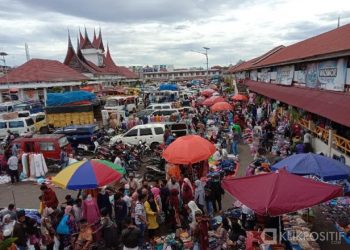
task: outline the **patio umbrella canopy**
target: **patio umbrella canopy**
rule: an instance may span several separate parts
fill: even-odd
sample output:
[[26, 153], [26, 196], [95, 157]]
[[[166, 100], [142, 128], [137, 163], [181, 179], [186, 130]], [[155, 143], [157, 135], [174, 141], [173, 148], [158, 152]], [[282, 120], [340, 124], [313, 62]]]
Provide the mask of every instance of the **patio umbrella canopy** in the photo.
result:
[[52, 182], [60, 187], [72, 190], [85, 189], [91, 189], [101, 187], [116, 181], [120, 180], [125, 173], [125, 169], [111, 162], [103, 160], [91, 160], [87, 161], [80, 161], [72, 164], [60, 171], [56, 176], [52, 178]]
[[215, 90], [211, 89], [206, 89], [202, 91], [201, 94], [202, 96], [206, 96], [207, 97], [212, 96], [214, 92], [217, 92]]
[[238, 101], [248, 101], [248, 97], [245, 96], [240, 94], [236, 94], [238, 95], [234, 95], [232, 98], [233, 100]]
[[163, 158], [168, 162], [175, 164], [183, 164], [187, 165], [199, 162], [208, 159], [216, 150], [215, 146], [207, 140], [197, 135], [189, 135], [183, 136], [178, 138], [167, 147], [163, 153]]
[[213, 96], [205, 100], [202, 104], [202, 105], [207, 106], [211, 106], [216, 103], [220, 102], [224, 102], [226, 100], [223, 97], [219, 96]]
[[226, 111], [231, 110], [232, 110], [232, 106], [229, 103], [225, 102], [219, 102], [215, 103], [215, 104], [210, 107], [212, 108], [210, 108], [212, 112]]
[[279, 170], [278, 172], [258, 175], [233, 179], [224, 179], [222, 182], [222, 187], [241, 202], [258, 214], [264, 216], [278, 216], [287, 213], [294, 212], [301, 209], [308, 208], [329, 200], [343, 195], [342, 187], [323, 183], [288, 173], [284, 170]]
[[276, 170], [284, 168], [289, 172], [294, 174], [303, 175], [313, 175], [318, 177], [326, 181], [332, 180], [336, 180], [347, 179], [350, 174], [350, 167], [340, 162], [325, 156], [320, 155], [312, 153], [308, 153], [304, 154], [296, 154], [286, 158], [270, 167], [272, 170]]

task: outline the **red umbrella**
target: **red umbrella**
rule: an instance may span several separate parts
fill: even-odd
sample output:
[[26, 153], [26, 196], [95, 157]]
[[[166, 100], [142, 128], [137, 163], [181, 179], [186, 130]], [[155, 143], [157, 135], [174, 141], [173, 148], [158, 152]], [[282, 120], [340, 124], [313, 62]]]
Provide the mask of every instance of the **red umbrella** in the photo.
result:
[[248, 101], [248, 97], [244, 96], [246, 95], [236, 94], [238, 95], [234, 95], [232, 98], [233, 100], [238, 101]]
[[232, 110], [232, 106], [229, 103], [225, 102], [219, 102], [215, 103], [215, 104], [211, 106], [211, 111], [214, 112], [225, 111]]
[[203, 105], [207, 106], [211, 106], [216, 103], [219, 102], [223, 102], [226, 100], [222, 97], [218, 96], [213, 96], [205, 100], [202, 104]]
[[343, 195], [343, 189], [339, 186], [327, 184], [288, 173], [284, 170], [280, 170], [277, 172], [258, 175], [234, 179], [224, 179], [221, 186], [242, 203], [260, 215], [276, 216], [306, 208], [308, 208], [326, 201]]
[[197, 135], [189, 135], [183, 136], [178, 138], [167, 147], [163, 153], [163, 158], [168, 162], [176, 164], [186, 164], [186, 165], [199, 162], [208, 159], [216, 150], [215, 146], [207, 140]]
[[206, 97], [212, 96], [213, 93], [216, 92], [215, 90], [211, 89], [206, 89], [202, 91], [201, 94], [203, 96], [208, 96]]

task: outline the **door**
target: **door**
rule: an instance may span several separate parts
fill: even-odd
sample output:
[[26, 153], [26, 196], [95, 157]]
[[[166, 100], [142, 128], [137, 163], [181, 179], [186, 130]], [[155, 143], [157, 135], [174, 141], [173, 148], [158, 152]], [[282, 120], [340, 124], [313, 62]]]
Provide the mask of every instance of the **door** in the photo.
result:
[[140, 135], [139, 137], [142, 142], [146, 142], [147, 144], [151, 144], [155, 139], [153, 135], [152, 130], [151, 128], [140, 128], [139, 131], [140, 131]]
[[137, 144], [139, 140], [138, 135], [138, 130], [139, 129], [135, 128], [133, 129], [132, 129], [125, 133], [123, 137], [123, 143], [132, 144]]

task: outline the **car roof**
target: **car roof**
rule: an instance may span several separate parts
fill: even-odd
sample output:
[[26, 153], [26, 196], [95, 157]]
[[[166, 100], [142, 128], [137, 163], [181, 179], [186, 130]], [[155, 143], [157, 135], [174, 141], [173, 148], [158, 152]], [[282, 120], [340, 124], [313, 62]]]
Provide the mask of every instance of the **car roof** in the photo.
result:
[[163, 123], [149, 123], [151, 124], [146, 124], [134, 126], [134, 127], [130, 129], [130, 130], [132, 129], [145, 128], [149, 128], [158, 127], [156, 126], [161, 127], [165, 127], [165, 124]]
[[18, 142], [24, 140], [32, 140], [49, 139], [59, 139], [63, 137], [65, 137], [65, 135], [63, 134], [35, 134], [31, 137], [20, 137], [16, 138], [13, 142]]

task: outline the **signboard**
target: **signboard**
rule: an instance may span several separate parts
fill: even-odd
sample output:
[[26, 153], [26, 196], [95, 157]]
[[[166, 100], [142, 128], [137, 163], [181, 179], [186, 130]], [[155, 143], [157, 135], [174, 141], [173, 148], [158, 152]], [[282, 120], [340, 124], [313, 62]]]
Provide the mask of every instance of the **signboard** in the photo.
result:
[[257, 76], [257, 72], [258, 74], [257, 70], [252, 70], [250, 73], [250, 79], [256, 81], [257, 81], [258, 77]]
[[260, 73], [260, 81], [267, 83], [271, 82], [270, 81], [270, 75], [271, 75], [269, 71], [271, 69], [262, 69]]
[[277, 77], [276, 82], [279, 84], [287, 85], [291, 85], [293, 80], [294, 72], [294, 65], [290, 65], [292, 66], [285, 66], [277, 68]]
[[307, 65], [306, 71], [305, 76], [306, 74], [306, 86], [313, 88], [320, 88], [330, 90], [339, 91], [343, 91], [346, 79], [347, 64], [346, 59], [342, 58], [337, 60], [330, 60], [324, 61], [317, 63], [311, 63]]

